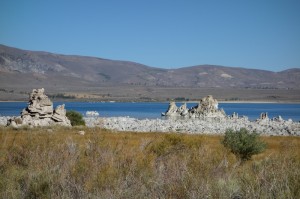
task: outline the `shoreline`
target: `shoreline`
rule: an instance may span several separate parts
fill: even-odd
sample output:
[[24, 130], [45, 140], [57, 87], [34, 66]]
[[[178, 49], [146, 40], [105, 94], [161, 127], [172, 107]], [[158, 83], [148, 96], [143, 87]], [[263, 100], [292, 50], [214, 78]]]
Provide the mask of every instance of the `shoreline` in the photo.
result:
[[[253, 100], [255, 101], [219, 101], [219, 103], [225, 104], [229, 103], [236, 104], [258, 104], [300, 104], [300, 101], [257, 101]], [[114, 101], [114, 103], [168, 103], [171, 101], [154, 101], [156, 102], [150, 101]], [[113, 103], [110, 101], [73, 101], [57, 100], [53, 101], [56, 102], [75, 102], [98, 103]], [[0, 103], [21, 102], [27, 103], [27, 101], [23, 101], [13, 100], [6, 101], [0, 100]], [[175, 103], [197, 103], [200, 101], [175, 101]]]
[[278, 119], [274, 120], [267, 118], [251, 121], [246, 118], [232, 118], [228, 117], [220, 118], [179, 118], [173, 117], [165, 119], [139, 119], [128, 117], [108, 117], [104, 118], [100, 117], [84, 117], [87, 127], [99, 127], [111, 130], [122, 131], [145, 132], [160, 132], [164, 133], [171, 132], [193, 134], [208, 134], [212, 135], [216, 134], [223, 135], [227, 129], [232, 129], [236, 131], [245, 128], [251, 132], [256, 132], [262, 135], [271, 136], [300, 136], [300, 123], [287, 120]]
[[[300, 136], [300, 122], [295, 122], [288, 120], [283, 120], [279, 118], [274, 120], [267, 118], [251, 121], [246, 118], [234, 118], [230, 117], [218, 118], [178, 118], [174, 117], [163, 119], [140, 119], [129, 117], [84, 117], [86, 127], [91, 128], [98, 127], [115, 131], [129, 131], [142, 133], [151, 132], [171, 133], [173, 132], [177, 133], [194, 134], [221, 135], [225, 133], [227, 129], [232, 129], [236, 131], [245, 128], [251, 132], [256, 132], [262, 135], [269, 136]], [[0, 126], [5, 127], [10, 116], [0, 116]]]

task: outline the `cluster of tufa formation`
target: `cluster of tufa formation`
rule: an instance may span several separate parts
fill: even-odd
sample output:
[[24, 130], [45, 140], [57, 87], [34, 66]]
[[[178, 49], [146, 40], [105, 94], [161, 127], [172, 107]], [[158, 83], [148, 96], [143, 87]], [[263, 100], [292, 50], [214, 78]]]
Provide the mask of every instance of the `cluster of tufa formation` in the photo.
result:
[[201, 99], [197, 106], [193, 107], [190, 109], [187, 108], [186, 103], [185, 103], [179, 107], [176, 106], [175, 102], [170, 102], [168, 110], [164, 113], [162, 113], [162, 116], [179, 117], [179, 116], [197, 118], [216, 117], [221, 118], [226, 117], [226, 115], [223, 109], [218, 109], [218, 103], [216, 99], [215, 99], [210, 95]]
[[49, 98], [44, 94], [44, 90], [43, 88], [41, 89], [33, 89], [32, 93], [30, 95], [29, 104], [27, 108], [23, 109], [22, 113], [21, 111], [21, 116], [12, 118], [8, 120], [8, 124], [6, 125], [10, 126], [17, 127], [25, 125], [32, 126], [47, 126], [56, 124], [64, 126], [71, 126], [70, 120], [66, 117], [66, 111], [64, 107], [64, 105], [59, 105], [54, 111], [53, 106], [53, 104]]

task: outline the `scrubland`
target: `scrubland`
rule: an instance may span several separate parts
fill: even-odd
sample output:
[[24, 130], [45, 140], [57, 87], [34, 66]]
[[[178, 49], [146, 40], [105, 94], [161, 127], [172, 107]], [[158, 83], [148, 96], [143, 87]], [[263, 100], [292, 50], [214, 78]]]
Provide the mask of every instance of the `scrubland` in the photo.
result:
[[[64, 128], [60, 127], [44, 128], [28, 128], [16, 129], [1, 127], [0, 132], [0, 198], [300, 198], [300, 137], [261, 137], [267, 144], [267, 148], [264, 152], [241, 164], [221, 143], [223, 136], [155, 133], [116, 132], [98, 128]], [[87, 133], [83, 135], [77, 134], [81, 129]]]

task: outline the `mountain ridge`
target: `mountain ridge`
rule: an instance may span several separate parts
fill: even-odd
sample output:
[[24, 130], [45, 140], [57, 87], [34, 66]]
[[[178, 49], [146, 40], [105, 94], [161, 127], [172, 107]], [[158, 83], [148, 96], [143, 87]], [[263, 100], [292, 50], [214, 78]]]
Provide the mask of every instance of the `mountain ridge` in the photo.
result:
[[214, 65], [199, 65], [170, 69], [157, 68], [134, 62], [107, 59], [89, 56], [71, 55], [58, 54], [42, 51], [34, 51], [24, 50], [7, 46], [0, 44], [0, 82], [3, 87], [26, 87], [23, 82], [26, 82], [28, 88], [38, 84], [45, 87], [56, 87], [60, 84], [67, 88], [70, 87], [77, 87], [81, 89], [86, 87], [132, 85], [159, 87], [184, 87], [207, 88], [243, 88], [266, 89], [298, 89], [300, 86], [300, 68], [292, 68], [277, 72], [257, 69], [250, 69], [239, 67], [233, 67]]

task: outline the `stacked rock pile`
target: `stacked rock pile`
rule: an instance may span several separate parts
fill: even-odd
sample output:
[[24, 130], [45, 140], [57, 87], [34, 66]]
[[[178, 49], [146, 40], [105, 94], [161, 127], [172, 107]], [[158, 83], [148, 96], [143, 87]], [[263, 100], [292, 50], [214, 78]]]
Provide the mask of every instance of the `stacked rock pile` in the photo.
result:
[[59, 105], [54, 111], [53, 106], [53, 104], [46, 94], [44, 94], [44, 90], [43, 88], [41, 89], [33, 89], [32, 93], [30, 95], [29, 100], [28, 107], [24, 109], [21, 113], [21, 116], [17, 117], [14, 117], [8, 120], [8, 124], [6, 125], [10, 126], [17, 127], [25, 125], [32, 126], [47, 126], [56, 124], [66, 126], [71, 126], [70, 120], [66, 117], [66, 111], [64, 107], [64, 105]]

